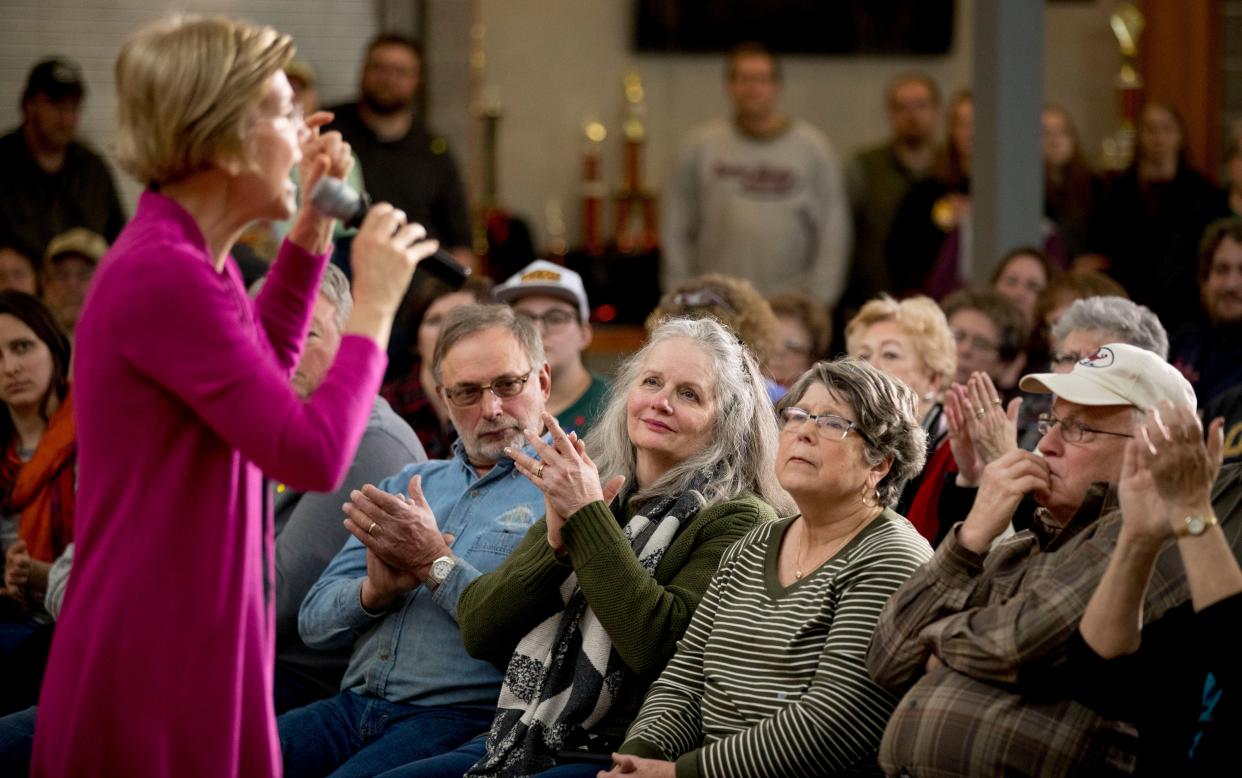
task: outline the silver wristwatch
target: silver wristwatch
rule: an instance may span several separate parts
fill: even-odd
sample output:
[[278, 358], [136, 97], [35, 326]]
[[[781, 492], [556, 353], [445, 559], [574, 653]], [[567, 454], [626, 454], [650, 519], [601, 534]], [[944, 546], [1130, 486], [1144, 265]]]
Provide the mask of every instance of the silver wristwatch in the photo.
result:
[[433, 591], [441, 585], [451, 573], [455, 567], [458, 561], [457, 557], [450, 554], [435, 559], [432, 563], [427, 583]]

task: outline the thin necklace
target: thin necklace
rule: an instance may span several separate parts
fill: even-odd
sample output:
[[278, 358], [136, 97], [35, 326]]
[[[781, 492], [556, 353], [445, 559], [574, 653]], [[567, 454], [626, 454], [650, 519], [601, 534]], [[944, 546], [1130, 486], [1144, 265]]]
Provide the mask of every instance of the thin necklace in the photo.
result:
[[[806, 520], [804, 515], [803, 518], [804, 524], [800, 529], [798, 554], [795, 560], [795, 580], [800, 580], [804, 574], [802, 567], [802, 559], [805, 552], [805, 526]], [[837, 541], [843, 540], [847, 541], [861, 528], [862, 524], [866, 523], [867, 519], [864, 519], [856, 528], [849, 533], [829, 543], [825, 548], [832, 548]], [[827, 554], [820, 563], [821, 564], [833, 554]], [[831, 553], [835, 553], [838, 548]]]

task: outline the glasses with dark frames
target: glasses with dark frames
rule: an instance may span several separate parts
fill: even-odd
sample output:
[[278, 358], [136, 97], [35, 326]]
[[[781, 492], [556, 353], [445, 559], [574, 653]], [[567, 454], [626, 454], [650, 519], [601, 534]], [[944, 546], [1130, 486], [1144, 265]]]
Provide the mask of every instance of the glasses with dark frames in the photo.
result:
[[445, 394], [450, 402], [457, 407], [470, 407], [480, 402], [485, 391], [491, 391], [497, 398], [506, 399], [514, 397], [521, 393], [534, 371], [533, 369], [524, 375], [520, 376], [500, 376], [486, 385], [470, 384], [464, 384], [445, 388]]

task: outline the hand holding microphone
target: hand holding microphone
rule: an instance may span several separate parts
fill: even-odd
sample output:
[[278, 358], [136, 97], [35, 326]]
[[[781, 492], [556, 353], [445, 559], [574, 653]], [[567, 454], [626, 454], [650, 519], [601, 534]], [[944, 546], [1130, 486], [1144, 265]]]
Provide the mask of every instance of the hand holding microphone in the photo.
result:
[[[316, 182], [310, 192], [309, 203], [323, 213], [339, 220], [348, 228], [358, 228], [364, 224], [369, 212], [386, 205], [382, 203], [374, 206], [366, 195], [358, 192], [338, 178], [324, 177]], [[471, 273], [470, 269], [462, 265], [437, 245], [436, 249], [420, 263], [424, 269], [454, 290], [459, 289]], [[406, 276], [400, 288], [403, 293], [410, 278]], [[355, 238], [353, 253], [358, 252], [358, 239]], [[401, 223], [405, 223], [405, 215], [397, 210], [401, 217]], [[356, 276], [358, 263], [354, 262], [352, 265]]]
[[[309, 195], [311, 204], [323, 213], [343, 220], [352, 226], [359, 225], [359, 230], [354, 239], [351, 259], [354, 306], [344, 332], [369, 337], [382, 348], [386, 346], [394, 318], [416, 266], [434, 254], [439, 248], [438, 241], [426, 240], [426, 230], [421, 224], [407, 222], [405, 214], [386, 202], [372, 207], [362, 206], [360, 196], [338, 179], [322, 178]], [[342, 196], [342, 191], [353, 195], [353, 199]]]

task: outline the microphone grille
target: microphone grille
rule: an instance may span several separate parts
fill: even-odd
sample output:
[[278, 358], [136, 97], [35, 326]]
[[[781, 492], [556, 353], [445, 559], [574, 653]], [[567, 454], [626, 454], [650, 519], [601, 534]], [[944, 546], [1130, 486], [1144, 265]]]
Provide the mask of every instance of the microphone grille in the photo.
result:
[[360, 203], [360, 197], [358, 193], [340, 179], [329, 177], [323, 177], [317, 183], [310, 193], [310, 201], [312, 205], [324, 214], [344, 221], [350, 219], [358, 210]]

